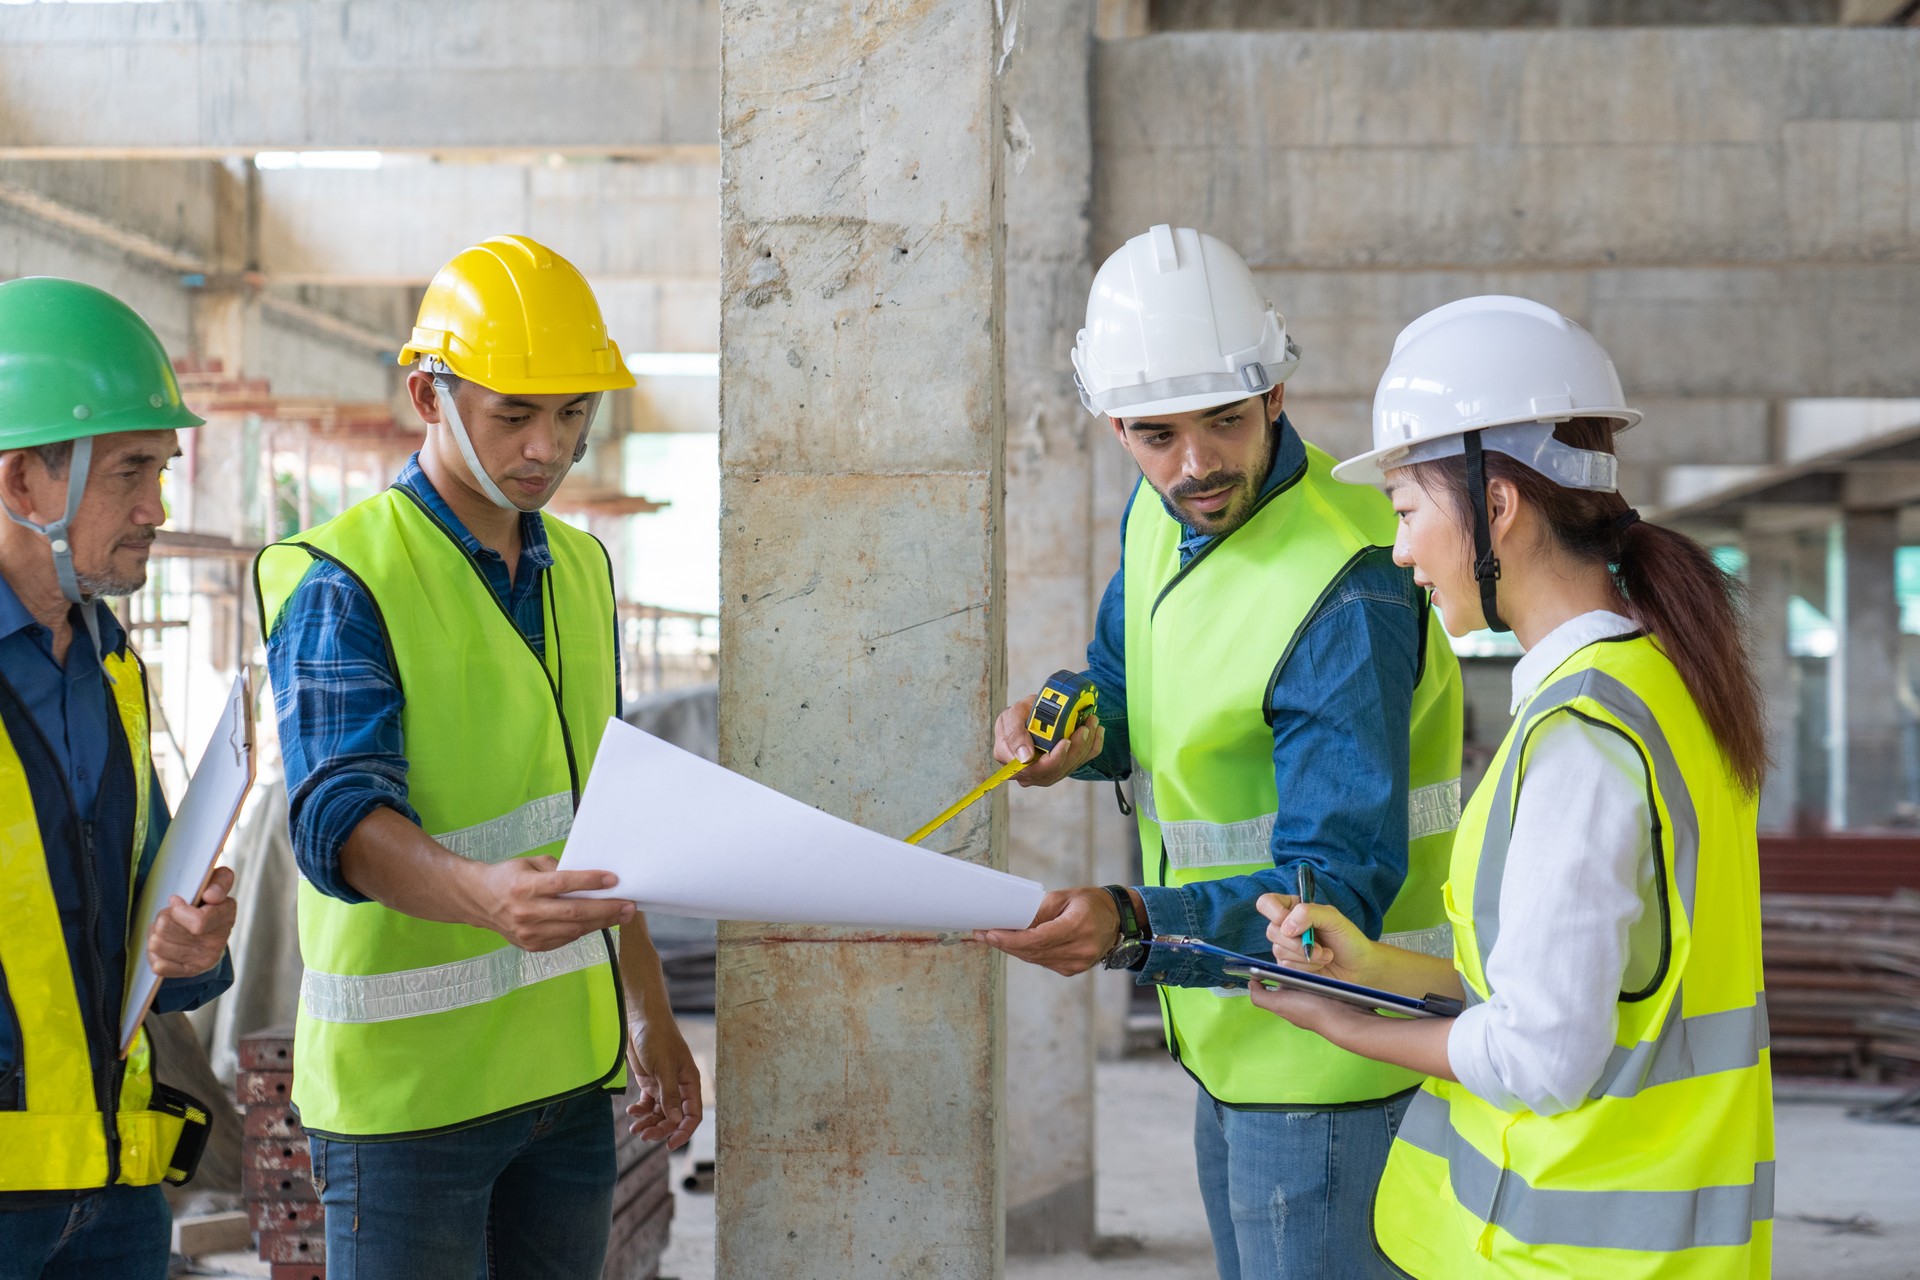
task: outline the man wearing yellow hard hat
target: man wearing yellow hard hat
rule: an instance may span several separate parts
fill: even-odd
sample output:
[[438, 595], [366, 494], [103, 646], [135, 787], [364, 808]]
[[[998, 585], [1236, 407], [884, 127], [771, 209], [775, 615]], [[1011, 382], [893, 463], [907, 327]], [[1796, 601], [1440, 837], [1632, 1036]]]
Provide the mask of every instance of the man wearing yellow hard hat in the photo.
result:
[[611, 874], [554, 869], [606, 722], [619, 711], [618, 652], [610, 560], [593, 536], [539, 513], [584, 448], [600, 396], [634, 384], [586, 281], [567, 260], [525, 236], [499, 236], [461, 252], [432, 279], [401, 361], [428, 437], [391, 487], [323, 525], [265, 549], [255, 570], [287, 773], [293, 846], [302, 873], [298, 923], [305, 973], [298, 1016], [293, 1099], [307, 1132], [326, 1223], [328, 1266], [348, 1275], [460, 1280], [487, 1274], [597, 1278], [606, 1248], [615, 1168], [609, 1094], [622, 1090], [629, 1059], [644, 1090], [632, 1124], [644, 1136], [683, 1146], [700, 1120], [698, 1071], [669, 1010], [658, 958], [632, 903], [561, 896], [614, 885]]

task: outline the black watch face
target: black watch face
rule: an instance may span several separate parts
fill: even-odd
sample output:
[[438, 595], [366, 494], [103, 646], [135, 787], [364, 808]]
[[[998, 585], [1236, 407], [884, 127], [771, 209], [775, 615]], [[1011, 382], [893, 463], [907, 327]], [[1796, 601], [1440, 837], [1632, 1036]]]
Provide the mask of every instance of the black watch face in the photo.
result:
[[1103, 959], [1103, 966], [1109, 969], [1126, 969], [1132, 967], [1143, 958], [1148, 948], [1146, 941], [1136, 939], [1128, 939], [1121, 942]]

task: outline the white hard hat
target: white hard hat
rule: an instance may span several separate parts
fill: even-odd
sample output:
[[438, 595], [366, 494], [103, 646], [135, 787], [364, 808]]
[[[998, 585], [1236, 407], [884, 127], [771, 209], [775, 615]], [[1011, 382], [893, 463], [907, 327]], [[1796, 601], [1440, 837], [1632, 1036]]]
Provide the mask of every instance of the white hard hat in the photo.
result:
[[1638, 423], [1642, 414], [1626, 405], [1620, 380], [1605, 350], [1586, 330], [1551, 308], [1523, 298], [1494, 295], [1462, 299], [1433, 310], [1406, 327], [1397, 338], [1391, 362], [1379, 382], [1373, 404], [1373, 449], [1334, 468], [1335, 478], [1351, 483], [1378, 483], [1387, 469], [1464, 453], [1466, 434], [1480, 431], [1483, 448], [1508, 454], [1566, 487], [1614, 491], [1616, 462], [1612, 454], [1575, 449], [1553, 438], [1553, 424], [1580, 417], [1612, 418], [1620, 431]]
[[1222, 241], [1192, 229], [1160, 224], [1130, 240], [1099, 268], [1089, 299], [1085, 327], [1079, 332], [1072, 358], [1082, 402], [1093, 415], [1131, 418], [1203, 409], [1262, 393], [1291, 376], [1301, 352], [1286, 334], [1284, 319], [1263, 299], [1245, 262]]

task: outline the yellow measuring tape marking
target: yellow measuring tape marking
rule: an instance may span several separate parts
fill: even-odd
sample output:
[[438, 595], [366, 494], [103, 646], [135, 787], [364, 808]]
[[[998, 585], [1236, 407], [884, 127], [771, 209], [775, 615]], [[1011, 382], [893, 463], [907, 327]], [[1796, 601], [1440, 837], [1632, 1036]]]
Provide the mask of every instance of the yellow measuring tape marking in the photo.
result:
[[1018, 773], [1032, 762], [1015, 760], [1003, 766], [926, 824], [907, 837], [904, 842], [910, 845], [916, 845], [963, 810]]
[[905, 844], [916, 845], [959, 813], [1017, 774], [1044, 754], [1073, 735], [1085, 714], [1095, 713], [1097, 706], [1097, 690], [1091, 681], [1072, 671], [1062, 670], [1051, 676], [1037, 696], [1027, 726], [1029, 739], [1035, 750], [1031, 760], [1008, 762], [925, 825], [906, 838]]

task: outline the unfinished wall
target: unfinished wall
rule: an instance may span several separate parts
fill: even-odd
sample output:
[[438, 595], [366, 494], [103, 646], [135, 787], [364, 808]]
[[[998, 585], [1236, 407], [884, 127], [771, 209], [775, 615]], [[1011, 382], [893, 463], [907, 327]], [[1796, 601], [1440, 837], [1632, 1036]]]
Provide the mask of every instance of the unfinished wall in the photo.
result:
[[1613, 354], [1627, 388], [1654, 411], [1626, 449], [1628, 496], [1657, 506], [1661, 464], [1770, 459], [1778, 402], [1794, 396], [1912, 396], [1920, 386], [1912, 336], [1920, 322], [1920, 31], [1732, 28], [1611, 31], [1169, 35], [1100, 44], [1095, 63], [1095, 254], [1103, 254], [1156, 220], [1198, 225], [1238, 246], [1255, 267], [1307, 350], [1289, 397], [1302, 433], [1339, 452], [1365, 440], [1366, 406], [1397, 330], [1430, 306], [1479, 291], [1533, 295], [1588, 325]]

